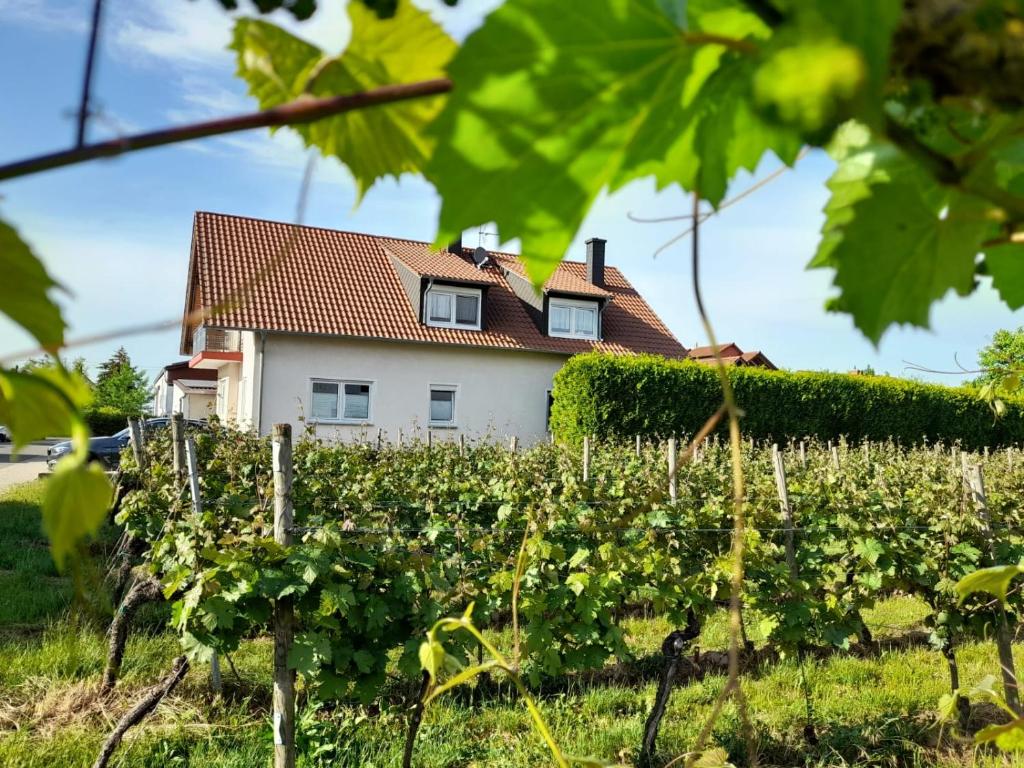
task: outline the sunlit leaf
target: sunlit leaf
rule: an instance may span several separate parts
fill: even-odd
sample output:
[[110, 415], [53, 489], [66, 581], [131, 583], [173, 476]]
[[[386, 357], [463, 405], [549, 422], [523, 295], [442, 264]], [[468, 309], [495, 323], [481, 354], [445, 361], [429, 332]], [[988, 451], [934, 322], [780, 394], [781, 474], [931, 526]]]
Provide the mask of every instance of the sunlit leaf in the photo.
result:
[[43, 265], [13, 227], [0, 220], [0, 274], [3, 278], [0, 282], [0, 311], [31, 334], [45, 348], [55, 350], [63, 344], [64, 322], [59, 308], [49, 297], [49, 291], [58, 285], [46, 271]]
[[[768, 149], [791, 162], [801, 143], [793, 131], [764, 121], [755, 108], [750, 95], [753, 41], [768, 36], [770, 30], [752, 13], [733, 3], [690, 3], [687, 32], [681, 32], [676, 11], [657, 0], [594, 0], [584, 5], [543, 0], [508, 0], [462, 46], [448, 69], [456, 87], [431, 131], [440, 141], [426, 171], [443, 199], [437, 243], [446, 242], [466, 228], [495, 221], [502, 239], [520, 238], [526, 271], [535, 283], [542, 283], [556, 268], [594, 199], [604, 188], [614, 190], [639, 177], [653, 176], [659, 187], [677, 184], [717, 204], [725, 193], [727, 182], [738, 169], [754, 167]], [[707, 43], [711, 36], [733, 42], [728, 46]]]
[[[275, 25], [262, 20], [240, 19], [236, 24], [231, 47], [237, 52], [238, 72], [263, 108], [270, 108], [307, 94], [322, 97], [360, 92], [385, 85], [423, 81], [444, 77], [446, 66], [455, 51], [455, 43], [427, 13], [402, 0], [393, 18], [383, 20], [362, 4], [350, 3], [348, 9], [352, 27], [352, 39], [341, 57], [333, 57]], [[325, 155], [339, 158], [354, 175], [360, 197], [378, 178], [422, 170], [434, 144], [425, 134], [425, 128], [441, 108], [444, 96], [434, 96], [358, 110], [294, 127], [308, 145], [315, 146]]]
[[992, 278], [993, 287], [998, 291], [1001, 298], [1010, 308], [1016, 310], [1024, 305], [1024, 244], [1016, 243], [1005, 243], [986, 247], [985, 252], [985, 261], [988, 273]]
[[975, 734], [975, 743], [980, 744], [993, 742], [1001, 749], [1007, 751], [1017, 751], [1024, 750], [1024, 718], [1018, 718], [1008, 723], [987, 725]]
[[964, 577], [958, 581], [955, 587], [961, 601], [972, 593], [983, 592], [993, 595], [1002, 602], [1005, 602], [1010, 582], [1018, 575], [1024, 572], [1024, 565], [1004, 565], [980, 569]]
[[113, 489], [103, 469], [95, 462], [87, 464], [76, 457], [71, 457], [58, 463], [53, 475], [47, 479], [42, 510], [43, 528], [49, 540], [53, 558], [58, 569], [63, 569], [66, 560], [80, 541], [95, 534], [104, 521], [112, 500]]

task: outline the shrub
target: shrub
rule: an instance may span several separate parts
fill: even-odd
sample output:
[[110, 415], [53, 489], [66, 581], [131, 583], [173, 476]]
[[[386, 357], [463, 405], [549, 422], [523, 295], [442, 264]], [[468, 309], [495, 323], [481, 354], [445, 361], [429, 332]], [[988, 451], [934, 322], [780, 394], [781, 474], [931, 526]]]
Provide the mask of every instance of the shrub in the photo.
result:
[[[1007, 403], [1006, 415], [996, 420], [987, 404], [967, 389], [920, 383], [888, 377], [809, 372], [788, 372], [749, 368], [728, 369], [743, 416], [742, 427], [746, 435], [767, 439], [815, 437], [828, 440], [844, 434], [848, 439], [893, 440], [906, 445], [927, 441], [959, 442], [969, 449], [1024, 441], [1024, 407], [1018, 402]], [[654, 356], [623, 357], [591, 353], [574, 357], [556, 374], [551, 422], [555, 435], [573, 442], [588, 434], [625, 438], [636, 434], [659, 437], [675, 434], [694, 434], [721, 403], [721, 391], [716, 371], [710, 366], [690, 361], [676, 361]]]
[[106, 436], [111, 435], [125, 428], [129, 417], [138, 414], [129, 414], [108, 406], [99, 406], [87, 409], [84, 414], [86, 422], [94, 436]]

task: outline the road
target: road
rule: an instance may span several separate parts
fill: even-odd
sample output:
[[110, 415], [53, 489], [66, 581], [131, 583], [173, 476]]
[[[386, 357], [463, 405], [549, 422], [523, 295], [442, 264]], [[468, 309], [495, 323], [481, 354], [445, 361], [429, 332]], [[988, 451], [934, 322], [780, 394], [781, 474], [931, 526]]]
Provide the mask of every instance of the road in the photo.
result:
[[47, 468], [45, 461], [48, 446], [61, 441], [57, 440], [46, 440], [32, 443], [25, 448], [14, 458], [11, 443], [0, 444], [0, 493], [12, 486], [34, 480], [40, 472], [45, 472]]

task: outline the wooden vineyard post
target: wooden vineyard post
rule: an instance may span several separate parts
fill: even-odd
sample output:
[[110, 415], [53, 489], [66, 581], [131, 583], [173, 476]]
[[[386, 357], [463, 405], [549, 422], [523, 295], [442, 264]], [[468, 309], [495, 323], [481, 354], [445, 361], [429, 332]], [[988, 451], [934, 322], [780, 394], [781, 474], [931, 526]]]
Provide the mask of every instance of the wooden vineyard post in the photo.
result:
[[378, 428], [377, 433], [376, 443], [376, 447], [377, 451], [381, 451], [383, 440], [383, 432], [382, 428]]
[[[1007, 705], [1020, 717], [1022, 713], [1013, 657], [1009, 627], [1004, 607], [1000, 604], [997, 610], [996, 633], [996, 641]], [[992, 532], [984, 484], [983, 468], [979, 465], [974, 465], [966, 475], [972, 499], [988, 543], [990, 565], [998, 565], [995, 561], [995, 542]]]
[[590, 437], [586, 435], [583, 439], [583, 464], [582, 468], [583, 480], [585, 482], [589, 481], [590, 471], [591, 448]]
[[635, 453], [638, 458], [641, 457], [642, 449], [641, 439], [641, 435], [637, 434], [635, 437]]
[[141, 420], [137, 418], [129, 418], [128, 424], [130, 435], [130, 441], [132, 448], [134, 458], [138, 467], [143, 468], [144, 455], [143, 450], [143, 430]]
[[[793, 512], [789, 497], [783, 457], [776, 443], [772, 445], [772, 461], [785, 537], [784, 541], [786, 562], [789, 573], [794, 584], [798, 581], [799, 573], [795, 551], [795, 525]], [[802, 684], [807, 710], [807, 721], [804, 731], [805, 738], [810, 745], [817, 744], [818, 739], [815, 731], [811, 693], [804, 668], [804, 645], [801, 641], [797, 648], [798, 660], [800, 665]]]
[[517, 452], [518, 442], [518, 438], [516, 435], [512, 435], [510, 439], [510, 452], [513, 454]]
[[863, 451], [865, 463], [870, 463], [870, 441], [865, 440], [863, 444]]
[[801, 440], [799, 444], [799, 451], [801, 466], [803, 469], [807, 469], [807, 461], [806, 448], [805, 441]]
[[428, 451], [432, 449], [432, 433], [428, 427], [426, 435], [426, 444]]
[[179, 486], [185, 480], [186, 476], [185, 439], [185, 427], [183, 414], [179, 413], [172, 414], [171, 425], [172, 444], [173, 454], [173, 469]]
[[1013, 446], [1008, 446], [1006, 450], [1007, 468], [1010, 472], [1013, 470]]
[[[288, 657], [293, 637], [293, 608], [291, 596], [276, 600], [273, 613], [274, 635], [273, 720], [274, 768], [294, 768], [296, 759], [295, 740], [295, 687], [294, 671], [288, 668]], [[293, 517], [291, 493], [292, 481], [292, 448], [290, 424], [275, 424], [273, 428], [272, 447], [272, 460], [274, 484], [274, 536], [277, 543], [285, 547], [291, 545]]]
[[465, 435], [460, 433], [459, 438], [459, 456], [464, 458], [465, 454]]
[[675, 436], [668, 439], [667, 455], [668, 469], [668, 483], [669, 497], [672, 502], [676, 502], [678, 493], [677, 472], [677, 446]]
[[399, 450], [402, 449], [403, 443], [403, 433], [401, 428], [399, 428], [397, 436], [397, 447]]
[[788, 494], [783, 458], [777, 444], [773, 444], [772, 451], [772, 460], [780, 507], [785, 529], [785, 556], [791, 577], [796, 581], [797, 575], [797, 568], [795, 554], [795, 547], [793, 518], [792, 509]]
[[[198, 519], [203, 513], [203, 508], [198, 467], [197, 455], [195, 442], [193, 437], [189, 436], [184, 441], [185, 463], [187, 467], [187, 476], [190, 492], [193, 513]], [[210, 660], [211, 670], [211, 689], [218, 697], [222, 692], [222, 681], [218, 656], [215, 651]]]
[[839, 456], [838, 449], [835, 445], [830, 442], [829, 447], [831, 455], [832, 462], [834, 469], [839, 470], [840, 468], [840, 461]]

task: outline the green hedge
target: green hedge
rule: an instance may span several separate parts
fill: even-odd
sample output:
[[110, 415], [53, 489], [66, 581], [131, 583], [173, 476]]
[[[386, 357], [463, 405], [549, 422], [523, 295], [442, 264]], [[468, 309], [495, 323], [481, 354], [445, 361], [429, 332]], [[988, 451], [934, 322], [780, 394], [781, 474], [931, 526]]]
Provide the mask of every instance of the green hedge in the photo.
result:
[[[766, 439], [813, 437], [827, 440], [843, 435], [852, 440], [895, 440], [903, 444], [958, 441], [968, 449], [1024, 442], [1024, 406], [1008, 402], [1006, 414], [996, 421], [989, 406], [969, 390], [884, 377], [810, 372], [771, 371], [754, 368], [731, 368], [729, 372], [743, 416], [742, 427], [745, 434]], [[623, 357], [591, 353], [571, 358], [555, 377], [551, 427], [557, 438], [578, 442], [586, 433], [609, 437], [693, 435], [721, 403], [721, 391], [716, 371], [707, 365], [652, 356]]]
[[94, 436], [109, 436], [125, 428], [129, 417], [139, 415], [126, 413], [117, 409], [104, 406], [87, 409], [84, 414], [86, 422]]

